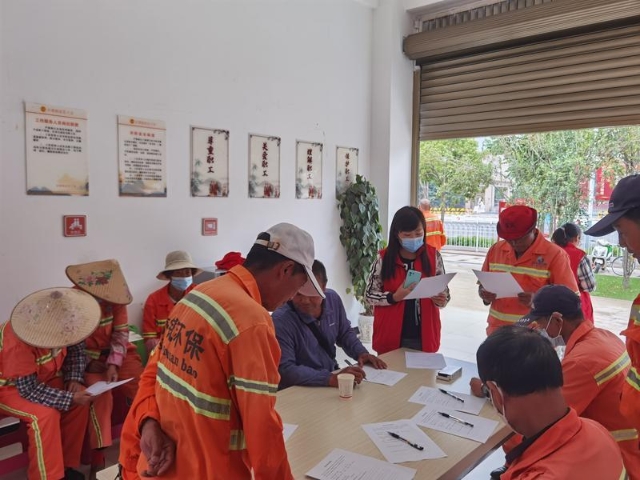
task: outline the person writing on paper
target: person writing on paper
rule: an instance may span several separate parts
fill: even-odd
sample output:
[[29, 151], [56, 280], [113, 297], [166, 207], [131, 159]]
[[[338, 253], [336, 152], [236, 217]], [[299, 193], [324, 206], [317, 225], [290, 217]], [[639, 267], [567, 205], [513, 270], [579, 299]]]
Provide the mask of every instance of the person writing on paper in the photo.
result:
[[620, 449], [606, 428], [593, 420], [580, 417], [574, 409], [568, 406], [562, 392], [563, 376], [561, 363], [551, 343], [537, 332], [512, 325], [503, 327], [491, 334], [480, 346], [476, 356], [479, 375], [497, 412], [512, 429], [523, 437], [523, 441], [507, 454], [507, 470], [499, 476], [500, 480], [533, 479], [557, 480], [576, 479], [618, 480], [626, 477]]
[[405, 206], [397, 211], [392, 221], [389, 234], [388, 247], [381, 251], [371, 269], [366, 291], [367, 301], [374, 306], [373, 348], [379, 355], [402, 347], [429, 352], [435, 352], [439, 349], [441, 325], [439, 309], [445, 307], [450, 299], [449, 288], [435, 296], [428, 298], [404, 300], [406, 296], [414, 289], [420, 278], [444, 274], [445, 270], [441, 255], [434, 247], [425, 244], [426, 223], [423, 214], [415, 207]]
[[312, 271], [315, 253], [313, 239], [307, 232], [291, 224], [280, 223], [259, 234], [243, 265], [234, 266], [225, 275], [196, 286], [173, 310], [161, 343], [153, 352], [140, 381], [140, 389], [123, 427], [119, 459], [125, 480], [136, 479], [140, 476], [157, 476], [168, 479], [222, 479], [293, 480], [284, 443], [282, 421], [275, 409], [280, 351], [269, 311], [274, 311], [301, 290], [307, 296], [325, 296]]
[[[597, 237], [604, 236], [616, 231], [618, 234], [620, 246], [627, 249], [628, 253], [636, 259], [640, 259], [640, 175], [634, 174], [621, 179], [614, 188], [611, 196], [607, 215], [594, 225], [584, 232], [585, 234]], [[632, 421], [636, 429], [640, 429], [640, 293], [635, 299], [631, 307], [627, 328], [620, 333], [626, 337], [626, 348], [630, 358], [631, 364], [623, 389], [620, 408], [623, 414]]]
[[191, 255], [185, 251], [172, 251], [166, 255], [165, 268], [156, 275], [156, 279], [168, 281], [166, 285], [149, 295], [144, 305], [143, 314], [142, 336], [148, 353], [158, 344], [163, 333], [170, 312], [178, 301], [179, 301], [194, 288], [193, 278], [203, 271], [192, 263]]
[[[515, 325], [534, 329], [550, 341], [561, 358], [564, 383], [562, 391], [566, 401], [580, 416], [597, 421], [609, 431], [620, 447], [626, 468], [632, 480], [640, 479], [640, 445], [638, 439], [638, 432], [630, 421], [620, 413], [620, 400], [630, 362], [623, 343], [617, 336], [607, 330], [594, 327], [592, 322], [585, 320], [580, 298], [564, 285], [551, 285], [541, 288], [534, 297], [532, 310]], [[472, 392], [477, 396], [483, 396], [480, 379], [471, 381]], [[522, 439], [511, 439], [505, 445], [505, 452], [511, 450]]]
[[[333, 290], [325, 288], [328, 281], [325, 267], [320, 261], [315, 260], [312, 267], [313, 273], [325, 294], [325, 298], [305, 295], [299, 292], [286, 304], [276, 310], [272, 315], [276, 332], [276, 336], [282, 352], [279, 368], [281, 377], [279, 388], [283, 389], [294, 385], [311, 386], [325, 386], [338, 387], [337, 374], [342, 373], [352, 373], [355, 377], [356, 383], [360, 383], [366, 375], [361, 367], [366, 363], [370, 363], [374, 368], [386, 368], [386, 364], [380, 359], [368, 352], [352, 329], [343, 304], [338, 294]], [[339, 368], [336, 361], [336, 344], [340, 347], [352, 358], [357, 361], [358, 365], [350, 366], [334, 373]]]
[[29, 439], [27, 476], [30, 480], [43, 479], [85, 480], [84, 474], [76, 470], [79, 466], [85, 432], [89, 416], [89, 407], [93, 397], [84, 391], [83, 378], [85, 366], [84, 339], [97, 328], [100, 320], [100, 308], [96, 300], [86, 293], [69, 288], [51, 288], [32, 293], [20, 301], [12, 311], [9, 321], [0, 326], [0, 413], [16, 417], [28, 425], [27, 433]]
[[486, 333], [490, 334], [502, 326], [513, 324], [528, 312], [533, 294], [542, 287], [549, 284], [563, 284], [579, 294], [577, 284], [571, 269], [569, 258], [566, 252], [546, 239], [536, 227], [538, 213], [535, 209], [522, 205], [516, 205], [504, 209], [499, 215], [497, 226], [498, 236], [502, 238], [489, 249], [481, 271], [492, 272], [510, 272], [523, 290], [517, 297], [496, 299], [496, 294], [487, 290], [479, 284], [479, 295], [485, 305], [490, 305]]
[[593, 323], [593, 308], [590, 293], [596, 289], [596, 280], [592, 268], [591, 263], [585, 252], [579, 247], [581, 236], [581, 231], [579, 227], [572, 223], [566, 223], [554, 231], [552, 238], [553, 243], [557, 244], [568, 254], [573, 274], [579, 288], [582, 307], [585, 319]]

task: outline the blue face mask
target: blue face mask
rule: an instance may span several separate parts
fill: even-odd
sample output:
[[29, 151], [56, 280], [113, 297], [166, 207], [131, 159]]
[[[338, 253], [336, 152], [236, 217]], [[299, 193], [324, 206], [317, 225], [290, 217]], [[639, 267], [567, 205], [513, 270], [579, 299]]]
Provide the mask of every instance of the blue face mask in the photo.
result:
[[416, 252], [423, 246], [424, 242], [424, 237], [418, 237], [414, 238], [404, 238], [400, 239], [401, 244], [402, 248], [412, 253]]
[[192, 284], [193, 280], [194, 279], [190, 276], [188, 277], [172, 277], [171, 280], [171, 285], [180, 291], [184, 291]]

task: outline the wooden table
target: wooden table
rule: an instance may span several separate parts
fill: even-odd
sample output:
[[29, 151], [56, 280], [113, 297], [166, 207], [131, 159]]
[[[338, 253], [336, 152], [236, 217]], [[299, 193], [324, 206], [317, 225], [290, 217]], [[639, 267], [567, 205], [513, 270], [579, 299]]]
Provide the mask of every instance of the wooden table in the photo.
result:
[[[340, 400], [337, 389], [326, 387], [291, 387], [278, 393], [276, 408], [285, 423], [299, 425], [286, 444], [289, 460], [295, 479], [305, 478], [305, 473], [321, 461], [334, 447], [384, 460], [382, 454], [360, 426], [364, 424], [412, 418], [424, 406], [407, 401], [420, 386], [435, 386], [433, 371], [418, 369], [405, 369], [405, 349], [400, 349], [380, 356], [388, 365], [388, 369], [409, 373], [393, 387], [365, 382], [355, 388], [353, 398], [349, 400]], [[417, 469], [416, 480], [429, 479], [458, 479], [470, 471], [510, 436], [511, 430], [502, 421], [488, 401], [479, 415], [498, 421], [499, 425], [485, 444], [429, 429], [424, 429], [430, 437], [447, 454], [446, 458], [403, 463], [402, 465]], [[469, 393], [469, 380], [478, 373], [475, 364], [447, 358], [447, 364], [463, 367], [462, 377], [452, 383], [437, 382], [437, 386], [447, 388], [454, 387], [457, 392]]]

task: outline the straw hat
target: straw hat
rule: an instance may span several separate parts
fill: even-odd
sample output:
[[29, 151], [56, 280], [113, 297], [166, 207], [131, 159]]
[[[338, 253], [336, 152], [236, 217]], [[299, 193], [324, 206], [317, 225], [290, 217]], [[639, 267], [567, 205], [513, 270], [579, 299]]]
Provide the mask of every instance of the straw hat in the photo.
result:
[[90, 295], [80, 290], [67, 287], [58, 287], [37, 291], [24, 298], [16, 305], [11, 314], [10, 321], [15, 334], [24, 342], [38, 348], [60, 348], [76, 344], [88, 337], [98, 327], [101, 316], [101, 310], [97, 301]]
[[94, 262], [76, 265], [71, 265], [66, 268], [66, 273], [68, 277], [77, 287], [102, 300], [112, 303], [124, 305], [130, 304], [133, 299], [123, 273], [117, 260], [110, 259], [101, 261]]
[[185, 251], [174, 251], [167, 254], [165, 262], [165, 267], [162, 271], [158, 273], [157, 278], [161, 280], [170, 280], [165, 274], [165, 272], [179, 270], [186, 268], [196, 269], [194, 276], [202, 273], [202, 269], [199, 268], [192, 263], [192, 259], [189, 253]]

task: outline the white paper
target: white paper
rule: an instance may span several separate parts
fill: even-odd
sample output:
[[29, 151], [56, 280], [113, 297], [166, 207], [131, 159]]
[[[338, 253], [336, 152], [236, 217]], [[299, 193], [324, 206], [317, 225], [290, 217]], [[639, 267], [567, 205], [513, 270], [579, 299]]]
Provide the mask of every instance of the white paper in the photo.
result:
[[450, 273], [431, 277], [423, 277], [415, 287], [405, 298], [405, 300], [409, 299], [428, 298], [435, 296], [445, 291], [447, 286], [456, 273]]
[[100, 381], [92, 385], [86, 389], [86, 392], [93, 396], [96, 396], [115, 388], [134, 379], [130, 378], [124, 380], [108, 383], [104, 381]]
[[[476, 415], [480, 413], [486, 401], [484, 398], [479, 398], [471, 395], [450, 391], [453, 395], [464, 400], [463, 403], [435, 388], [422, 386], [415, 392], [409, 400], [409, 402], [427, 405], [443, 407]], [[449, 391], [448, 389], [443, 389]]]
[[389, 386], [393, 386], [408, 374], [400, 372], [384, 369], [376, 369], [368, 365], [365, 365], [362, 367], [365, 372], [366, 376], [365, 380], [369, 382], [381, 384]]
[[283, 431], [284, 441], [286, 442], [291, 436], [298, 427], [298, 425], [289, 424], [283, 423]]
[[496, 294], [498, 298], [508, 298], [517, 297], [518, 294], [523, 292], [523, 290], [510, 272], [486, 272], [475, 270], [473, 271], [484, 289], [488, 292]]
[[445, 367], [446, 363], [443, 355], [438, 353], [414, 352], [406, 352], [406, 367], [411, 368], [430, 369], [439, 370]]
[[[442, 407], [427, 405], [411, 419], [412, 421], [421, 426], [461, 437], [470, 439], [484, 444], [493, 433], [499, 422], [482, 417], [476, 416]], [[442, 412], [447, 413], [467, 422], [471, 423], [473, 427], [461, 423], [452, 419], [441, 416], [438, 412]]]
[[[432, 459], [445, 457], [446, 455], [428, 435], [410, 420], [400, 420], [398, 421], [361, 425], [362, 427], [384, 456], [388, 462], [395, 463], [400, 463], [410, 461], [418, 461], [428, 459]], [[409, 441], [423, 447], [425, 450], [419, 450], [409, 445], [405, 442], [399, 439], [392, 437], [388, 432], [394, 433]]]
[[416, 473], [415, 469], [410, 468], [393, 464], [370, 457], [339, 449], [334, 449], [331, 453], [324, 458], [321, 462], [310, 470], [306, 475], [317, 480], [412, 480]]

